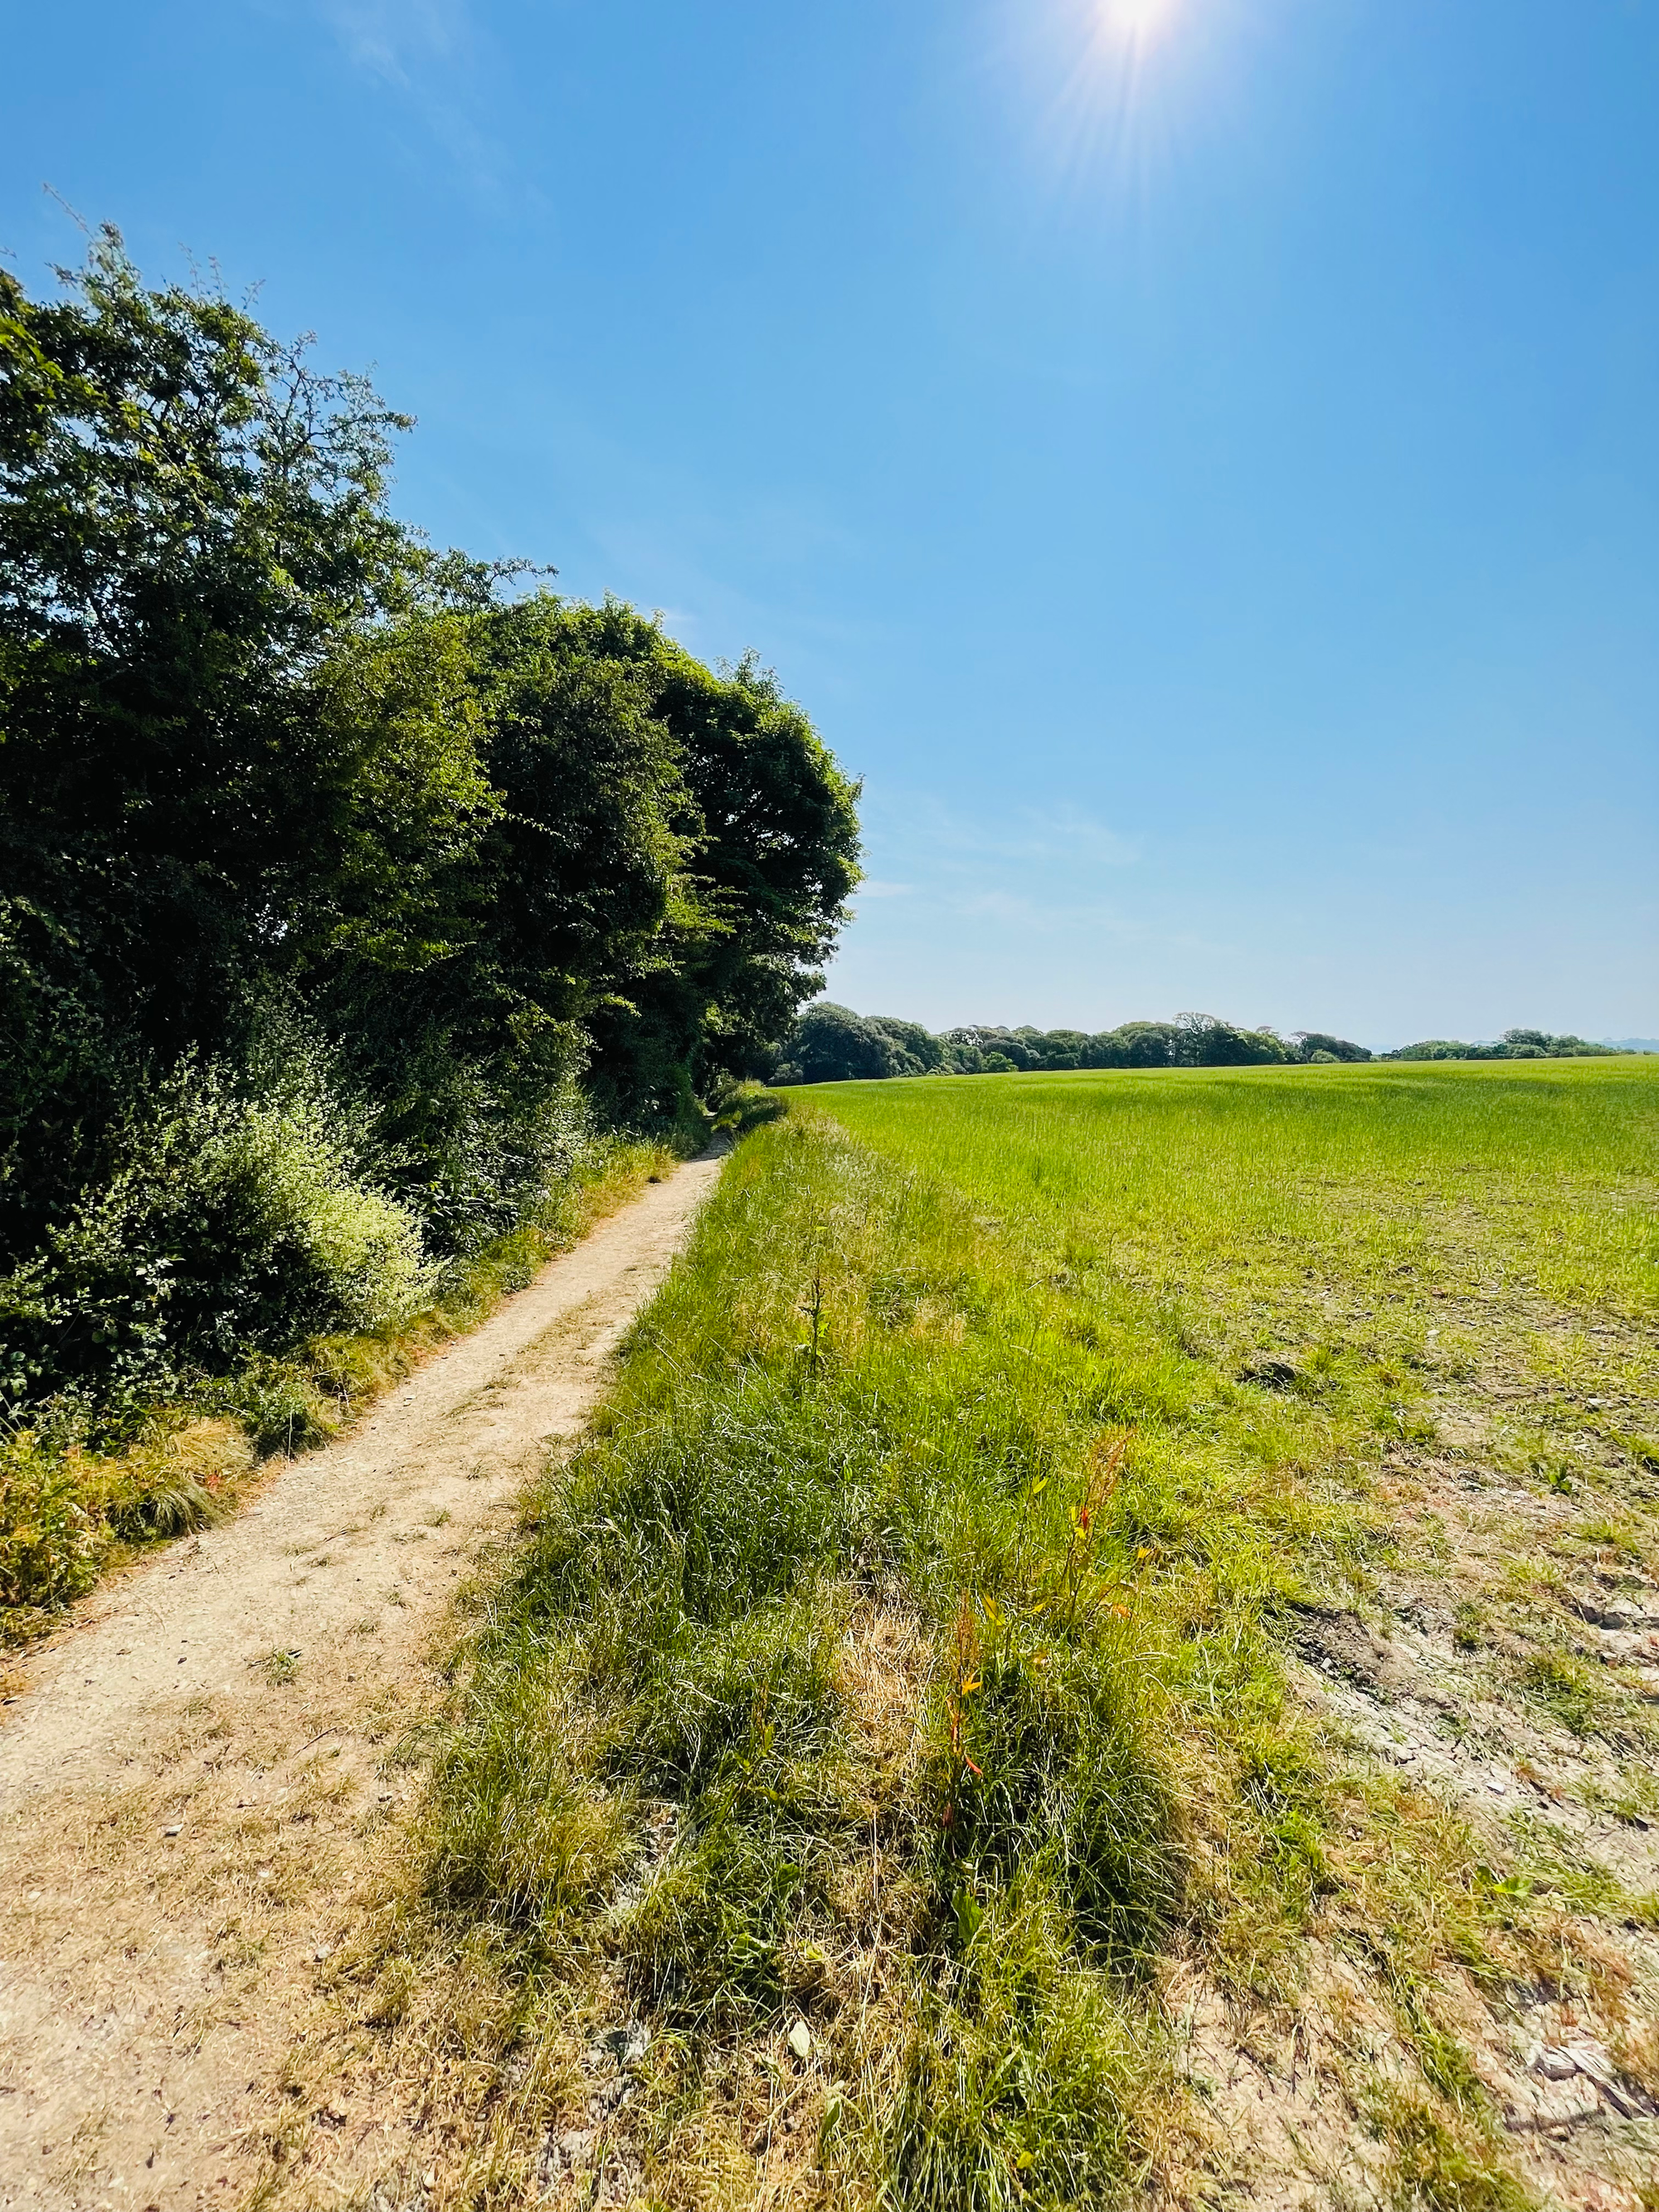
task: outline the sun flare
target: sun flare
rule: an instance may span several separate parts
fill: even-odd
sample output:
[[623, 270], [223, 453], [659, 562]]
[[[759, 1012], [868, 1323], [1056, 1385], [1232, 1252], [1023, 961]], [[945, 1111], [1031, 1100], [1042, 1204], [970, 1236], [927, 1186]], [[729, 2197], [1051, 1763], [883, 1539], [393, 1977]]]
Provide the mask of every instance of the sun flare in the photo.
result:
[[1148, 44], [1164, 29], [1176, 9], [1177, 0], [1098, 0], [1101, 26], [1113, 39], [1139, 46]]

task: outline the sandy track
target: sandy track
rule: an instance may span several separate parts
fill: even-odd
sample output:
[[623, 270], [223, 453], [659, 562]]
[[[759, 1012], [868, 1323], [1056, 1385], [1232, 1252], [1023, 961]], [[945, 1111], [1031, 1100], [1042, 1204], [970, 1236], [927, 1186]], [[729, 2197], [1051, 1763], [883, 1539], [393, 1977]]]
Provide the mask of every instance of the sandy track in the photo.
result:
[[510, 1516], [523, 1480], [582, 1419], [603, 1387], [619, 1336], [663, 1277], [720, 1164], [709, 1156], [690, 1164], [598, 1227], [477, 1331], [434, 1358], [345, 1440], [287, 1466], [247, 1513], [172, 1550], [88, 1607], [27, 1668], [29, 1686], [8, 1704], [0, 1739], [0, 2205], [144, 2208], [228, 2202], [251, 2170], [252, 2116], [267, 2106], [289, 2029], [314, 1991], [318, 1965], [349, 1931], [352, 1892], [397, 1835], [397, 1811], [409, 1788], [396, 1747], [433, 1702], [437, 1683], [425, 1654], [460, 1577]]

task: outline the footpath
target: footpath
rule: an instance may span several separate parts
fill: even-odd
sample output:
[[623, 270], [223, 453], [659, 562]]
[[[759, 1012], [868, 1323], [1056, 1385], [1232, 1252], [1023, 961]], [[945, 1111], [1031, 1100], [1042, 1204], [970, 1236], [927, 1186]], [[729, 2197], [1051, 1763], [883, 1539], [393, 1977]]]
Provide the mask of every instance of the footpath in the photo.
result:
[[619, 1338], [661, 1281], [722, 1164], [711, 1154], [690, 1163], [596, 1228], [477, 1330], [435, 1357], [334, 1446], [288, 1463], [249, 1509], [90, 1599], [11, 1678], [0, 1724], [0, 2206], [152, 2212], [234, 2202], [255, 2170], [258, 2113], [268, 2111], [295, 2023], [314, 2002], [327, 1957], [350, 1932], [353, 1898], [399, 1844], [415, 1785], [398, 1752], [441, 1694], [434, 1658], [459, 1585], [492, 1545], [509, 1537], [522, 1485], [580, 1425], [605, 1387]]

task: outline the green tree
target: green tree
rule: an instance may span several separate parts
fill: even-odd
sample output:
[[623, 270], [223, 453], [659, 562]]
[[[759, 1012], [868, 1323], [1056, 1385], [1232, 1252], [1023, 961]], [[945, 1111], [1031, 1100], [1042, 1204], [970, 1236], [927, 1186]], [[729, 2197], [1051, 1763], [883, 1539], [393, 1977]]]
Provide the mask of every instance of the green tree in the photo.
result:
[[1211, 1014], [1187, 1013], [1177, 1016], [1175, 1026], [1177, 1034], [1174, 1056], [1177, 1064], [1190, 1066], [1229, 1066], [1281, 1063], [1290, 1057], [1281, 1040], [1271, 1030], [1246, 1030]]
[[434, 554], [388, 514], [385, 478], [397, 416], [359, 379], [324, 377], [222, 298], [144, 287], [110, 231], [46, 302], [0, 276], [0, 1370], [96, 1389], [99, 1362], [146, 1389], [180, 1358], [223, 1359], [303, 1323], [392, 1310], [431, 1261], [511, 1224], [568, 1163], [586, 1099], [607, 1121], [706, 1127], [694, 1090], [767, 1067], [799, 1003], [812, 993], [858, 872], [857, 795], [800, 712], [754, 664], [711, 672], [627, 606], [581, 607], [514, 585], [514, 568]]
[[906, 1074], [950, 1072], [943, 1042], [917, 1023], [894, 1017], [872, 1016], [865, 1018], [868, 1026], [887, 1038], [903, 1056], [904, 1064], [901, 1072]]
[[677, 1068], [705, 1088], [722, 1075], [762, 1076], [769, 1071], [798, 1007], [823, 988], [822, 969], [859, 878], [858, 787], [843, 775], [804, 713], [751, 659], [723, 673], [705, 668], [637, 611], [615, 602], [566, 611], [587, 650], [638, 665], [651, 689], [653, 712], [677, 745], [685, 793], [675, 824], [693, 850], [686, 905], [670, 926], [674, 956], [644, 975], [596, 1020], [597, 1073], [621, 1100], [657, 1096]]
[[1096, 1067], [1123, 1066], [1134, 1067], [1167, 1066], [1175, 1064], [1179, 1033], [1173, 1024], [1153, 1021], [1134, 1021], [1091, 1039], [1086, 1065]]
[[885, 1079], [904, 1073], [904, 1052], [890, 1037], [848, 1008], [822, 999], [803, 1010], [786, 1043], [786, 1059], [775, 1072], [776, 1081], [809, 1083]]
[[1373, 1057], [1369, 1048], [1326, 1033], [1316, 1032], [1296, 1032], [1295, 1036], [1296, 1048], [1294, 1057], [1310, 1062], [1322, 1055], [1333, 1061], [1347, 1062], [1363, 1062]]
[[322, 378], [225, 301], [181, 289], [145, 290], [110, 231], [57, 300], [39, 304], [0, 275], [0, 1250], [23, 1248], [90, 1175], [134, 1065], [226, 1042], [262, 979], [289, 974], [336, 932], [365, 927], [383, 945], [422, 942], [427, 877], [409, 864], [410, 844], [463, 846], [491, 805], [465, 724], [444, 706], [446, 646], [434, 636], [395, 671], [359, 641], [408, 596], [411, 548], [383, 506], [389, 435], [403, 423], [357, 380]]

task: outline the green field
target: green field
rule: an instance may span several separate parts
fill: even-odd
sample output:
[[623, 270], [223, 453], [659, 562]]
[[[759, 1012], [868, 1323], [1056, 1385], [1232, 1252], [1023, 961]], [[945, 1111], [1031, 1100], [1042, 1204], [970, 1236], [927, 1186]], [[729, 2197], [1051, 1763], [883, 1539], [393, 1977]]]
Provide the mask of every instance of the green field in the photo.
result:
[[[1653, 2206], [1659, 2085], [1654, 1840], [1659, 1770], [1659, 1068], [1620, 1061], [1025, 1076], [819, 1087], [741, 1146], [684, 1262], [636, 1331], [607, 1413], [535, 1498], [530, 1537], [459, 1658], [454, 1729], [435, 1768], [422, 1882], [430, 1954], [500, 1977], [498, 2085], [486, 2118], [455, 2116], [474, 2196], [519, 2187], [563, 2113], [595, 2096], [592, 2053], [632, 2036], [634, 2094], [584, 2155], [617, 2158], [641, 2203], [965, 2208], [1217, 2201], [1492, 2208], [1555, 2201]], [[1572, 2120], [1529, 2054], [1566, 2041], [1593, 2053]]]
[[844, 1126], [914, 1166], [988, 1199], [1048, 1244], [1097, 1231], [1116, 1254], [1159, 1273], [1179, 1249], [1212, 1273], [1298, 1259], [1350, 1275], [1408, 1267], [1425, 1288], [1509, 1276], [1571, 1304], [1610, 1304], [1625, 1316], [1653, 1317], [1659, 1299], [1659, 1066], [1638, 1060], [1192, 1071], [848, 1085], [796, 1096], [823, 1103]]

